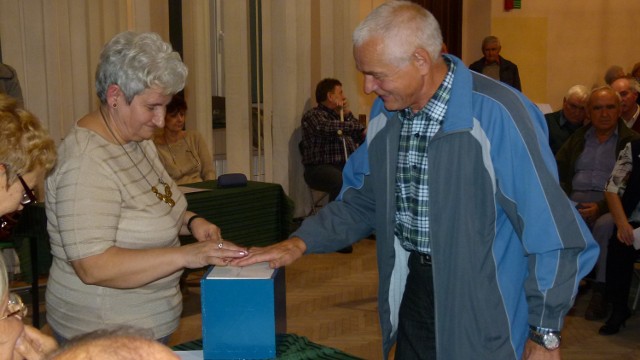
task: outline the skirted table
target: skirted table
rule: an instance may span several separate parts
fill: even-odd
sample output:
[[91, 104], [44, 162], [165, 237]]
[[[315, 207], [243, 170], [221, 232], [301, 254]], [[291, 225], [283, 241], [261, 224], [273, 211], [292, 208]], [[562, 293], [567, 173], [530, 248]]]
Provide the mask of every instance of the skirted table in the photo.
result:
[[[276, 336], [276, 359], [281, 360], [310, 360], [314, 359], [323, 360], [351, 360], [360, 358], [350, 355], [334, 348], [324, 346], [311, 342], [307, 338], [293, 334], [284, 334]], [[174, 346], [173, 350], [178, 351], [201, 350], [203, 345], [201, 339], [190, 342]]]
[[[206, 189], [206, 191], [185, 193], [188, 203], [188, 209], [217, 225], [221, 229], [223, 238], [242, 246], [266, 246], [280, 241], [288, 237], [291, 229], [293, 210], [293, 202], [287, 197], [279, 184], [248, 181], [247, 186], [230, 188], [218, 188], [216, 180], [184, 185], [188, 188]], [[182, 242], [189, 242], [194, 240], [185, 237]]]

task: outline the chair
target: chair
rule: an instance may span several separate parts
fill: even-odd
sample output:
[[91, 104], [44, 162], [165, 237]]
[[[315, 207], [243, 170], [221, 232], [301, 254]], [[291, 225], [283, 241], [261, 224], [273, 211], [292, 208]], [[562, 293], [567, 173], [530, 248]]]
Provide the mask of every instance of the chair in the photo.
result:
[[312, 202], [311, 208], [307, 216], [315, 215], [328, 201], [328, 193], [313, 189], [308, 186], [309, 191]]
[[[311, 210], [307, 213], [306, 217], [317, 214], [318, 210], [328, 203], [329, 194], [325, 192], [318, 190], [313, 189], [305, 182], [305, 184], [308, 189], [311, 202]], [[298, 144], [299, 153], [302, 157], [303, 151], [302, 140]]]
[[29, 285], [10, 288], [10, 291], [18, 291], [29, 290], [31, 294], [32, 313], [32, 320], [33, 326], [39, 328], [40, 322], [40, 314], [39, 310], [40, 298], [39, 290], [40, 286], [38, 281], [39, 275], [43, 272], [48, 273], [52, 260], [50, 249], [49, 239], [46, 227], [47, 222], [45, 208], [43, 203], [39, 203], [27, 206], [23, 209], [18, 222], [13, 231], [12, 236], [17, 248], [21, 247], [26, 239], [29, 249], [29, 253], [28, 258], [20, 258], [21, 262], [25, 263], [24, 268], [29, 271], [25, 271], [25, 280]]

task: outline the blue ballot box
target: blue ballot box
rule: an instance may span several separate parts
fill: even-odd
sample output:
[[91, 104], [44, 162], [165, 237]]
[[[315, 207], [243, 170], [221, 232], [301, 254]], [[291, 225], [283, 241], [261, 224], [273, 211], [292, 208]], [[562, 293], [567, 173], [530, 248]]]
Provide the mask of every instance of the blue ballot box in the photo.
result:
[[286, 334], [286, 305], [284, 268], [274, 270], [268, 269], [268, 264], [256, 264], [249, 267], [240, 268], [228, 267], [211, 267], [201, 280], [202, 329], [203, 339], [203, 359], [271, 359], [276, 357], [276, 334]]

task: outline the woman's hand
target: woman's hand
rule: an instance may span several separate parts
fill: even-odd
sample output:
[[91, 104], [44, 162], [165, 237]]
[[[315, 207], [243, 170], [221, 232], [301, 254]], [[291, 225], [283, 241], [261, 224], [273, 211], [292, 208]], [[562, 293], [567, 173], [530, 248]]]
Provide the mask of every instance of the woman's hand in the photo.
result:
[[224, 266], [229, 265], [232, 260], [244, 258], [249, 254], [246, 248], [240, 247], [228, 241], [220, 239], [216, 241], [206, 240], [183, 246], [181, 248], [184, 252], [184, 256], [185, 262], [184, 267], [189, 268], [199, 268], [210, 265]]
[[24, 331], [17, 340], [14, 352], [14, 358], [22, 359], [33, 360], [45, 359], [47, 354], [58, 348], [58, 346], [55, 340], [51, 337], [42, 333], [38, 330], [25, 324]]
[[[13, 316], [0, 320], [0, 359], [3, 360], [22, 359], [15, 352], [15, 346], [18, 339], [23, 333], [23, 326], [21, 319]], [[5, 310], [3, 310], [0, 315], [4, 314]]]
[[220, 228], [201, 217], [196, 217], [198, 218], [193, 219], [190, 226], [192, 235], [199, 241], [215, 241], [217, 242], [222, 241], [221, 231]]

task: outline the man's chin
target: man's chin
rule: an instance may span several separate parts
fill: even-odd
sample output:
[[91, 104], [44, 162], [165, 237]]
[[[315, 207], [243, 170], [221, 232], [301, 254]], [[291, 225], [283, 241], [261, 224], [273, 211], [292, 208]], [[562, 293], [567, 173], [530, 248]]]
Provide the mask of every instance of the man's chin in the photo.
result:
[[387, 99], [383, 97], [382, 99], [384, 104], [385, 109], [388, 111], [396, 111], [401, 110], [401, 107], [395, 102], [389, 99]]

